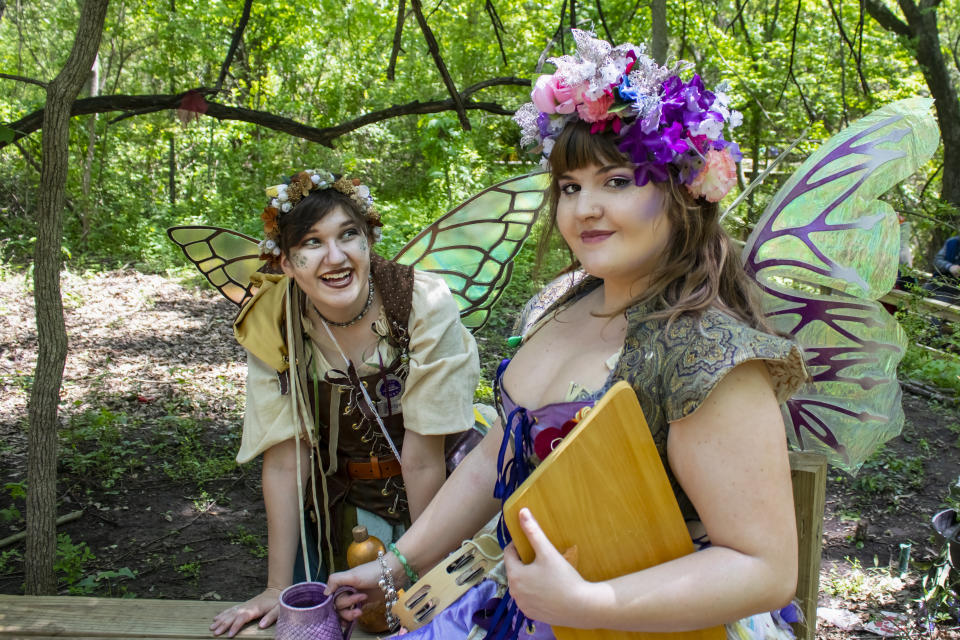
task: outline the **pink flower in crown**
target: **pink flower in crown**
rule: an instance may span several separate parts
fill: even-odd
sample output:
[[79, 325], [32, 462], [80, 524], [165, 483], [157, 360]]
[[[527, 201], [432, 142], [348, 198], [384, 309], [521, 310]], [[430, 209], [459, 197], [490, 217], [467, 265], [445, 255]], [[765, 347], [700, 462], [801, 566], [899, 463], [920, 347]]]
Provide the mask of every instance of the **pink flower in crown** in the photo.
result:
[[607, 120], [612, 116], [608, 113], [608, 109], [614, 104], [614, 97], [608, 94], [603, 94], [598, 99], [590, 101], [585, 101], [584, 103], [577, 106], [577, 112], [582, 120], [593, 123]]
[[719, 202], [729, 191], [736, 182], [736, 170], [735, 163], [728, 149], [721, 150], [711, 149], [706, 153], [704, 166], [687, 187], [691, 194], [697, 197], [703, 197], [712, 202]]
[[574, 91], [568, 87], [555, 75], [541, 75], [537, 80], [531, 95], [531, 99], [538, 110], [544, 113], [551, 114], [555, 113], [566, 114], [572, 113], [576, 107], [574, 100]]

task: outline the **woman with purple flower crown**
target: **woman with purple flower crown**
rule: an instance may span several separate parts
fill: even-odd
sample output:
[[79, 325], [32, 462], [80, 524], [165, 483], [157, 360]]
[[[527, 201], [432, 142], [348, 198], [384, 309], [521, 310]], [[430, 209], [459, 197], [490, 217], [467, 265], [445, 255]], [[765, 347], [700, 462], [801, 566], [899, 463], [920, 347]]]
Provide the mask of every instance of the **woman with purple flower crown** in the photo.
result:
[[410, 575], [430, 569], [499, 512], [502, 497], [514, 490], [505, 471], [509, 464], [535, 466], [557, 445], [557, 430], [621, 379], [635, 389], [698, 553], [604, 582], [587, 582], [541, 532], [534, 513], [521, 509], [520, 523], [535, 552], [535, 561], [524, 565], [512, 545], [505, 549], [503, 566], [410, 638], [484, 637], [482, 612], [495, 597], [512, 597], [520, 613], [510, 622], [515, 634], [551, 638], [550, 626], [656, 632], [684, 631], [725, 624], [731, 638], [791, 638], [789, 606], [797, 580], [797, 543], [784, 427], [778, 405], [805, 380], [801, 354], [791, 341], [767, 332], [754, 292], [718, 219], [718, 202], [734, 184], [739, 150], [723, 133], [741, 122], [722, 89], [707, 91], [697, 75], [683, 82], [684, 65], [660, 66], [632, 44], [614, 46], [574, 29], [577, 54], [553, 59], [557, 72], [537, 79], [530, 103], [516, 113], [525, 142], [537, 145], [552, 176], [550, 231], [558, 230], [575, 258], [568, 272], [528, 304], [521, 321], [523, 345], [498, 374], [500, 421], [443, 486], [421, 517], [396, 543], [396, 551], [375, 562], [329, 577], [329, 589], [351, 584], [362, 592], [337, 601], [344, 620], [359, 616], [355, 603], [383, 598]]

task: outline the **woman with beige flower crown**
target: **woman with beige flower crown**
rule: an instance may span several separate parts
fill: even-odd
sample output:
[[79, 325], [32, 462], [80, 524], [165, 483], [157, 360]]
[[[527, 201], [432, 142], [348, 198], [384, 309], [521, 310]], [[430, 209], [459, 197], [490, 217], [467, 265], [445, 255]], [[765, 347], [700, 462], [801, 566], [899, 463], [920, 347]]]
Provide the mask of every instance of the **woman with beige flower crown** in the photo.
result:
[[263, 628], [276, 622], [279, 592], [297, 580], [322, 579], [329, 571], [346, 568], [344, 556], [350, 530], [359, 523], [385, 543], [392, 543], [423, 511], [446, 477], [444, 435], [470, 430], [474, 423], [472, 402], [479, 372], [475, 341], [460, 322], [457, 305], [441, 278], [382, 259], [370, 249], [379, 236], [380, 220], [366, 186], [322, 171], [301, 171], [287, 183], [266, 190], [270, 201], [262, 215], [266, 236], [260, 252], [283, 275], [259, 274], [259, 289], [235, 320], [235, 335], [248, 354], [247, 407], [238, 463], [263, 455], [263, 489], [269, 544], [267, 586], [261, 594], [216, 616], [210, 628], [215, 635], [234, 635], [247, 623], [256, 619]]
[[520, 525], [535, 552], [535, 560], [525, 565], [511, 545], [505, 547], [503, 564], [427, 625], [406, 635], [411, 639], [481, 638], [493, 628], [495, 638], [553, 638], [551, 626], [650, 632], [686, 631], [726, 624], [731, 639], [790, 638], [791, 602], [797, 581], [797, 541], [784, 424], [778, 407], [805, 379], [802, 356], [792, 341], [770, 334], [755, 302], [754, 289], [719, 223], [718, 202], [736, 181], [732, 168], [740, 150], [723, 135], [740, 122], [722, 89], [707, 92], [698, 75], [682, 81], [683, 66], [662, 67], [630, 43], [615, 47], [574, 29], [577, 54], [553, 59], [557, 72], [537, 79], [530, 103], [516, 113], [525, 139], [543, 153], [552, 179], [549, 231], [558, 230], [575, 259], [567, 272], [528, 304], [521, 322], [522, 346], [496, 376], [501, 419], [451, 476], [421, 516], [395, 544], [401, 552], [329, 577], [329, 591], [348, 584], [362, 592], [337, 599], [343, 620], [357, 618], [356, 603], [386, 599], [389, 611], [409, 572], [423, 574], [488, 522], [523, 478], [557, 446], [567, 425], [618, 381], [630, 383], [641, 406], [698, 552], [600, 583], [587, 581], [548, 540], [530, 510], [520, 510]]

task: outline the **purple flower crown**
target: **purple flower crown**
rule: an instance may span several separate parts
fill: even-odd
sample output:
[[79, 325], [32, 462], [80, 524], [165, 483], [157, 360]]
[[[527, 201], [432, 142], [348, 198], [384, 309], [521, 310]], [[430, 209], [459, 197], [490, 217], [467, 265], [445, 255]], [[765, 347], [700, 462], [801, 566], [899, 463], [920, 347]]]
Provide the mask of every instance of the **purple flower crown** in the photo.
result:
[[513, 117], [522, 129], [521, 143], [548, 158], [558, 135], [567, 124], [580, 120], [592, 123], [591, 133], [600, 133], [610, 129], [619, 136], [618, 147], [634, 162], [636, 185], [668, 181], [671, 174], [697, 198], [703, 197], [712, 202], [720, 201], [736, 182], [736, 163], [742, 159], [738, 145], [723, 138], [724, 127], [731, 130], [742, 123], [742, 114], [729, 108], [726, 83], [708, 92], [698, 74], [685, 83], [678, 75], [692, 67], [689, 63], [677, 62], [671, 67], [661, 66], [644, 53], [644, 47], [627, 43], [615, 47], [585, 31], [572, 29], [577, 49], [575, 55], [549, 58], [557, 69], [554, 74], [539, 76], [531, 94], [532, 102], [523, 105]]

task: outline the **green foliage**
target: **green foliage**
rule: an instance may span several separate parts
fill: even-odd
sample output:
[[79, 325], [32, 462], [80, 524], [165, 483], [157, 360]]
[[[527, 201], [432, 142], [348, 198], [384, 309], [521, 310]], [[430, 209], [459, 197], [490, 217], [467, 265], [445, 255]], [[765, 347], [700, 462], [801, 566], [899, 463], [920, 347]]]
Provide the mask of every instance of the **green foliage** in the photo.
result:
[[16, 549], [7, 549], [9, 550], [0, 551], [0, 576], [9, 575], [15, 572], [22, 564], [23, 558], [21, 552]]
[[[337, 139], [334, 150], [250, 124], [204, 117], [181, 126], [173, 112], [155, 112], [117, 120], [108, 115], [75, 117], [71, 131], [64, 242], [71, 264], [137, 267], [158, 272], [184, 263], [162, 232], [174, 224], [203, 223], [227, 226], [259, 237], [264, 187], [303, 167], [323, 167], [363, 176], [385, 212], [387, 241], [381, 251], [389, 255], [416, 231], [459, 200], [525, 167], [509, 164], [519, 159], [517, 129], [506, 116], [470, 109], [471, 131], [463, 130], [454, 112], [410, 115], [367, 125]], [[669, 2], [670, 55], [695, 61], [709, 85], [726, 77], [745, 120], [736, 137], [749, 161], [745, 166], [748, 180], [809, 125], [814, 125], [796, 160], [846, 123], [885, 102], [926, 91], [924, 81], [909, 50], [869, 18], [862, 23], [862, 59], [858, 67], [827, 6], [802, 4], [795, 39], [793, 32], [794, 1], [774, 11], [767, 5], [725, 1], [708, 4]], [[270, 113], [317, 127], [336, 125], [391, 106], [449, 97], [413, 18], [406, 20], [394, 81], [386, 78], [396, 11], [395, 2], [322, 2], [295, 6], [274, 1], [256, 4], [222, 90], [210, 101]], [[101, 94], [167, 94], [215, 84], [240, 9], [236, 2], [172, 3], [154, 1], [110, 4], [98, 65]], [[503, 54], [484, 4], [459, 0], [425, 8], [454, 83], [460, 89], [493, 77], [531, 77], [566, 3], [501, 0], [494, 4], [502, 25]], [[63, 63], [77, 18], [77, 3], [41, 0], [10, 5], [0, 24], [0, 70], [48, 81]], [[0, 263], [26, 264], [33, 254], [40, 135], [35, 134], [0, 150]], [[577, 22], [619, 42], [648, 42], [651, 28], [649, 11], [630, 0], [605, 0], [603, 22], [595, 4], [577, 3]], [[43, 105], [46, 95], [40, 86], [1, 79], [7, 89], [0, 104], [0, 140], [9, 138], [10, 123]], [[932, 169], [904, 188], [902, 198], [908, 210], [927, 212], [939, 181]], [[527, 87], [491, 85], [470, 98], [513, 108], [527, 99]], [[745, 225], [756, 219], [786, 173], [774, 174], [736, 215]], [[836, 5], [848, 35], [858, 33], [859, 7]], [[572, 40], [567, 33], [543, 57], [571, 52]], [[918, 243], [931, 233], [917, 217]]]
[[960, 334], [952, 324], [933, 317], [921, 307], [921, 299], [926, 293], [919, 287], [912, 287], [911, 296], [896, 314], [898, 321], [907, 334], [909, 342], [908, 348], [899, 366], [899, 374], [902, 378], [918, 380], [941, 388], [960, 392]]
[[193, 562], [185, 563], [177, 566], [175, 570], [185, 578], [196, 584], [199, 580], [201, 564], [198, 560]]
[[262, 537], [255, 534], [249, 531], [242, 525], [238, 525], [235, 530], [230, 536], [231, 543], [245, 547], [254, 558], [267, 558], [267, 548], [263, 542]]
[[180, 482], [189, 482], [201, 489], [208, 482], [222, 478], [234, 472], [237, 466], [234, 458], [238, 443], [239, 434], [231, 434], [213, 442], [205, 438], [205, 424], [196, 420], [189, 414], [193, 411], [171, 401], [165, 406], [168, 415], [159, 418], [158, 425], [157, 441], [151, 448], [153, 455], [162, 460], [161, 467], [164, 473], [173, 480]]
[[71, 593], [77, 595], [86, 595], [97, 593], [109, 597], [135, 597], [134, 594], [128, 593], [125, 586], [119, 582], [134, 579], [138, 573], [126, 567], [115, 570], [107, 570], [88, 575], [71, 587]]
[[956, 392], [960, 392], [960, 357], [951, 357], [948, 353], [934, 354], [912, 344], [900, 365], [900, 370], [904, 377], [923, 381], [936, 386]]
[[69, 535], [61, 533], [57, 535], [57, 546], [54, 564], [54, 571], [58, 575], [60, 583], [66, 585], [72, 594], [83, 593], [82, 588], [75, 585], [82, 579], [86, 564], [96, 559], [96, 557], [85, 542], [73, 543]]
[[23, 481], [16, 483], [5, 483], [4, 490], [9, 495], [10, 501], [10, 506], [0, 509], [0, 523], [9, 524], [16, 524], [22, 521], [23, 517], [20, 511], [13, 502], [16, 500], [24, 500], [26, 497], [26, 485]]
[[60, 431], [61, 447], [60, 461], [62, 465], [74, 475], [95, 479], [107, 488], [112, 488], [122, 481], [123, 477], [144, 465], [143, 457], [147, 450], [142, 441], [132, 434], [136, 426], [125, 414], [104, 408], [99, 408], [72, 415], [67, 428]]
[[[904, 456], [882, 447], [865, 462], [852, 484], [853, 488], [857, 493], [867, 496], [884, 495], [894, 498], [922, 487], [925, 481], [924, 472], [924, 456]], [[929, 446], [926, 453], [929, 455]]]

